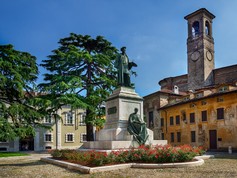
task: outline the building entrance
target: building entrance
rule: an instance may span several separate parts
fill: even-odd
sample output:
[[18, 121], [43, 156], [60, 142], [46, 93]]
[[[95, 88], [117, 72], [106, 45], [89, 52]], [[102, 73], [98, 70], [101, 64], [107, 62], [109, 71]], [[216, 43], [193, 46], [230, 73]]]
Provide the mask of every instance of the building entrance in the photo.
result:
[[217, 149], [217, 131], [215, 130], [209, 130], [209, 137], [210, 145], [210, 149]]
[[22, 151], [34, 151], [34, 137], [32, 136], [30, 136], [23, 139], [20, 139], [19, 146], [19, 150]]

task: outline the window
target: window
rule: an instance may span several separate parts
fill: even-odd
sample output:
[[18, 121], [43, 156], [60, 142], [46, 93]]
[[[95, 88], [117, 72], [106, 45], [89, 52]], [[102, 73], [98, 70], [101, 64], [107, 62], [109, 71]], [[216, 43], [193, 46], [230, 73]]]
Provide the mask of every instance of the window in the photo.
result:
[[174, 133], [171, 133], [171, 142], [174, 142]]
[[201, 101], [201, 105], [206, 105], [208, 103], [205, 101]]
[[166, 139], [164, 137], [164, 133], [161, 133], [161, 140], [162, 140]]
[[52, 123], [52, 116], [50, 115], [48, 115], [46, 116], [44, 121], [46, 122], [44, 123]]
[[181, 132], [177, 132], [177, 142], [181, 142]]
[[80, 126], [85, 125], [86, 125], [85, 121], [86, 115], [85, 113], [80, 113], [80, 120], [79, 124]]
[[51, 150], [53, 148], [50, 146], [46, 146], [45, 149], [47, 150]]
[[87, 141], [87, 137], [86, 133], [81, 133], [80, 136], [80, 142], [86, 142]]
[[193, 102], [191, 105], [190, 103], [190, 108], [192, 108], [196, 106]]
[[153, 119], [153, 111], [152, 111], [150, 112], [149, 113], [149, 127], [153, 127], [154, 126]]
[[161, 128], [162, 127], [164, 126], [164, 118], [161, 118], [160, 121]]
[[195, 123], [195, 113], [190, 113], [190, 123]]
[[203, 97], [203, 93], [199, 93], [195, 95], [195, 98], [199, 98]]
[[206, 110], [201, 112], [202, 116], [202, 120], [203, 122], [207, 121], [207, 111]]
[[188, 101], [190, 98], [190, 96], [187, 96], [183, 98], [183, 101]]
[[196, 142], [196, 138], [195, 131], [191, 131], [191, 142]]
[[176, 125], [180, 125], [180, 116], [178, 114], [176, 117]]
[[205, 33], [206, 35], [210, 35], [209, 22], [207, 20], [205, 23]]
[[48, 133], [44, 134], [44, 142], [53, 142], [53, 137], [52, 133]]
[[65, 124], [68, 125], [73, 125], [74, 123], [74, 113], [70, 112], [67, 112], [65, 115]]
[[199, 31], [199, 22], [197, 21], [195, 21], [192, 26], [192, 35], [193, 37], [197, 37], [198, 36], [200, 32]]
[[174, 125], [174, 119], [172, 115], [170, 118], [170, 125]]
[[66, 142], [74, 142], [74, 134], [72, 133], [67, 133], [66, 136]]
[[0, 152], [3, 151], [7, 151], [7, 147], [0, 147]]
[[228, 91], [228, 87], [226, 86], [222, 86], [224, 87], [219, 88], [219, 92], [223, 92]]
[[186, 117], [186, 112], [184, 111], [182, 111], [182, 115], [184, 123], [185, 122], [187, 122]]
[[219, 120], [224, 119], [224, 108], [217, 108], [217, 119]]

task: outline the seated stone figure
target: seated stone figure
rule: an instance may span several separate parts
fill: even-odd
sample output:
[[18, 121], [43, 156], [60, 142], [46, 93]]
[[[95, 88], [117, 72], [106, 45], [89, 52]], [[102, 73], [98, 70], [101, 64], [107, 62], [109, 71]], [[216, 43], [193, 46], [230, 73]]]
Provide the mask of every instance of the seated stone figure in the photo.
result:
[[137, 114], [138, 110], [136, 107], [134, 110], [134, 113], [130, 114], [128, 122], [128, 127], [127, 129], [130, 134], [133, 135], [134, 140], [138, 142], [139, 145], [144, 145], [147, 140], [149, 135], [148, 135], [147, 131], [146, 124], [143, 120], [141, 120], [140, 116]]

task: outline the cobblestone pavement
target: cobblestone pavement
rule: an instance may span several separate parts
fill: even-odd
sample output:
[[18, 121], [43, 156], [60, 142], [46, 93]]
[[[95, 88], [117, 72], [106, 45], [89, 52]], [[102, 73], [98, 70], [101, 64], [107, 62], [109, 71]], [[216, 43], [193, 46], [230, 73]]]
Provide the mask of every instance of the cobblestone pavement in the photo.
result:
[[56, 178], [67, 177], [79, 177], [83, 176], [84, 177], [88, 175], [83, 175], [78, 172], [74, 172], [60, 167], [45, 163], [41, 161], [40, 160], [41, 157], [49, 157], [50, 155], [46, 153], [28, 153], [31, 155], [27, 156], [20, 156], [14, 157], [0, 158], [0, 178], [42, 178], [51, 178], [58, 177]]
[[6, 158], [0, 158], [0, 178], [74, 178], [78, 177], [93, 178], [137, 178], [154, 178], [158, 177], [165, 178], [209, 178], [213, 177], [218, 178], [224, 178], [228, 177], [233, 178], [237, 178], [237, 155], [235, 154], [230, 155], [225, 153], [215, 153], [216, 158], [207, 160], [205, 160], [205, 163], [201, 166], [196, 167], [171, 169], [172, 168], [162, 169], [124, 169], [99, 173], [88, 175], [90, 174], [82, 174], [79, 172], [71, 171], [61, 167], [50, 164], [45, 163], [39, 160], [42, 157], [47, 157], [50, 155], [46, 153], [31, 153], [31, 156], [10, 157]]

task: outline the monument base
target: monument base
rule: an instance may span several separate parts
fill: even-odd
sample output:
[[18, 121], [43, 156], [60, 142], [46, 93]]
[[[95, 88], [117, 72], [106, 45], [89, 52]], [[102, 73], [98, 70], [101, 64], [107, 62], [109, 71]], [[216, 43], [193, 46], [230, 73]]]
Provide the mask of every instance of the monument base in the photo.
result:
[[[106, 121], [105, 125], [103, 129], [96, 133], [96, 141], [88, 142], [84, 143], [81, 148], [84, 149], [103, 150], [107, 150], [128, 149], [133, 147], [136, 148], [140, 145], [134, 140], [132, 135], [127, 131], [128, 125], [128, 121], [130, 114], [134, 113], [135, 107], [138, 111], [138, 114], [143, 121], [143, 98], [138, 95], [133, 88], [124, 87], [120, 87], [113, 91], [113, 93], [108, 98], [106, 102]], [[153, 135], [153, 131], [147, 128], [147, 131], [149, 136], [145, 144], [152, 146], [159, 145], [163, 145], [167, 144], [167, 140], [152, 140], [154, 139]]]
[[[111, 150], [126, 149], [135, 148], [139, 147], [138, 143], [135, 141], [90, 141], [92, 142], [87, 142], [83, 144], [83, 146], [79, 149], [85, 149], [102, 150]], [[165, 145], [167, 144], [167, 140], [153, 140], [152, 143], [148, 144], [148, 145], [152, 146], [161, 145]]]

